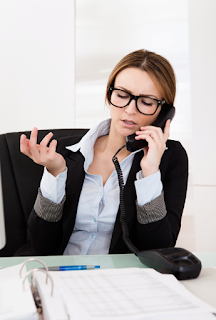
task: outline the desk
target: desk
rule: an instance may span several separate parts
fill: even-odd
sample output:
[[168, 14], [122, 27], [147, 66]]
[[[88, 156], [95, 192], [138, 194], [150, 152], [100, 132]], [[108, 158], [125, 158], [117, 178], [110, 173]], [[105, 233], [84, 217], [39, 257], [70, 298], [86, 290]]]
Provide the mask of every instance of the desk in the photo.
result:
[[[119, 254], [115, 255], [107, 255], [67, 256], [38, 256], [37, 258], [43, 261], [47, 266], [74, 265], [100, 265], [101, 269], [116, 268], [128, 268], [132, 267], [147, 268], [139, 260], [134, 254]], [[196, 256], [201, 260], [203, 268], [200, 275], [197, 279], [181, 281], [182, 284], [189, 290], [200, 298], [207, 302], [216, 308], [216, 269], [210, 267], [216, 267], [216, 252], [206, 252], [204, 253], [195, 253]], [[26, 260], [32, 257], [11, 257], [7, 258], [0, 258], [0, 267], [7, 267], [22, 263]], [[38, 262], [29, 262], [27, 265], [27, 269], [35, 268], [39, 267]]]
[[[117, 254], [115, 255], [90, 255], [64, 256], [38, 256], [37, 258], [43, 261], [47, 266], [72, 265], [100, 265], [100, 267], [105, 269], [110, 268], [123, 268], [134, 267], [145, 268], [146, 266], [142, 264], [138, 258], [133, 254]], [[202, 253], [194, 253], [201, 261], [203, 267], [207, 267], [216, 266], [216, 252], [206, 252]], [[8, 257], [4, 258], [0, 258], [0, 266], [3, 267], [13, 266], [14, 265], [19, 264], [32, 257]], [[27, 269], [30, 270], [31, 268], [38, 267], [38, 262], [29, 262], [27, 265]]]
[[[40, 256], [36, 257], [44, 262], [47, 266], [72, 265], [100, 265], [100, 268], [104, 269], [113, 268], [121, 268], [136, 267], [145, 268], [145, 267], [134, 254], [118, 254], [116, 255], [87, 255], [65, 256]], [[3, 267], [13, 266], [14, 265], [19, 264], [31, 257], [11, 257], [7, 258], [0, 258], [0, 266]], [[38, 267], [38, 262], [29, 262], [27, 265], [27, 269], [29, 270], [32, 268]], [[216, 258], [215, 260], [215, 266], [216, 264]]]

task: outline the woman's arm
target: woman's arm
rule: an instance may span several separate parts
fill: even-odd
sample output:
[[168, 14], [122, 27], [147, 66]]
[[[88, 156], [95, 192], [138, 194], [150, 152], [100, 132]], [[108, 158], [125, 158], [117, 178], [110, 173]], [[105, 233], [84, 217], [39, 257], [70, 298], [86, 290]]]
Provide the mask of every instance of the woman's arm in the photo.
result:
[[[46, 198], [44, 198], [39, 189], [38, 195], [33, 209], [29, 217], [28, 224], [28, 237], [34, 248], [39, 254], [53, 254], [60, 244], [62, 236], [62, 224], [61, 219], [65, 197], [63, 199], [60, 204], [56, 204]], [[66, 164], [64, 157], [60, 153], [56, 152], [57, 140], [52, 140], [48, 148], [48, 144], [53, 135], [52, 133], [47, 134], [41, 142], [40, 144], [37, 144], [37, 128], [34, 128], [31, 133], [30, 140], [24, 135], [21, 136], [20, 143], [20, 148], [21, 152], [31, 158], [34, 162], [47, 168], [48, 172], [54, 176], [53, 178], [65, 170]]]
[[[155, 248], [161, 248], [175, 245], [180, 228], [181, 222], [181, 218], [184, 206], [186, 195], [188, 175], [188, 159], [185, 151], [180, 142], [168, 141], [168, 146], [171, 145], [162, 158], [160, 169], [161, 169], [163, 188], [163, 194], [146, 205], [142, 206], [137, 205], [137, 213], [139, 217], [144, 216], [143, 223], [139, 218], [136, 223], [136, 243], [140, 251], [141, 250]], [[152, 215], [154, 218], [157, 211], [159, 219], [151, 220]]]
[[[78, 135], [76, 136], [70, 136], [58, 139], [56, 151], [66, 159], [69, 175], [68, 173], [67, 183], [70, 187], [66, 187], [67, 192], [60, 203], [54, 203], [40, 194], [38, 194], [39, 206], [37, 212], [33, 209], [30, 214], [28, 221], [28, 237], [39, 256], [40, 255], [61, 254], [63, 253], [65, 243], [68, 241], [73, 229], [76, 213], [76, 209], [84, 178], [84, 172], [83, 168], [84, 158], [80, 153], [74, 153], [72, 159], [71, 151], [65, 147], [79, 142], [82, 136]], [[68, 223], [64, 223], [66, 219]], [[48, 222], [44, 219], [50, 220]], [[38, 213], [40, 209], [41, 213]], [[64, 245], [62, 245], [64, 241]]]

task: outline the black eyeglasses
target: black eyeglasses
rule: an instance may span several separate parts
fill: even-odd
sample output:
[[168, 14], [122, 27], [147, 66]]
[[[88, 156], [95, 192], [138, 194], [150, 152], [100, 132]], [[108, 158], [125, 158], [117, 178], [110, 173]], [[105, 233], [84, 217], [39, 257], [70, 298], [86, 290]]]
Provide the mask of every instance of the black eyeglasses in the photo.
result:
[[112, 105], [116, 107], [123, 108], [129, 105], [132, 100], [135, 100], [136, 104], [136, 107], [139, 112], [145, 115], [154, 115], [160, 105], [162, 106], [165, 102], [165, 100], [160, 100], [146, 96], [136, 96], [131, 94], [126, 91], [112, 87], [109, 87], [109, 101]]

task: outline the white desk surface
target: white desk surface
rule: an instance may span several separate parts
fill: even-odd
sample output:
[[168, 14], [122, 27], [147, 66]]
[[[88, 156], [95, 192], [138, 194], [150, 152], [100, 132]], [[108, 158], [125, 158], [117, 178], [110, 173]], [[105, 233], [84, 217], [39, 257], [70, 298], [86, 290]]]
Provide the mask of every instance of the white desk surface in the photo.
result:
[[[125, 268], [136, 267], [145, 268], [145, 267], [134, 254], [118, 254], [116, 255], [103, 255], [81, 256], [43, 256], [35, 257], [46, 263], [47, 266], [74, 265], [100, 265], [101, 268]], [[209, 252], [199, 253], [194, 254], [201, 260], [203, 268], [198, 278], [191, 280], [185, 280], [181, 282], [186, 288], [201, 299], [215, 307], [216, 307], [216, 252]], [[13, 266], [14, 265], [19, 264], [31, 257], [9, 257], [5, 258], [0, 258], [0, 266], [3, 267]], [[29, 262], [27, 266], [28, 271], [32, 268], [38, 267], [38, 262]]]
[[216, 267], [212, 266], [213, 267], [206, 267], [202, 269], [200, 274], [198, 278], [190, 280], [186, 280], [180, 281], [189, 291], [198, 297], [202, 300], [215, 307], [216, 309]]

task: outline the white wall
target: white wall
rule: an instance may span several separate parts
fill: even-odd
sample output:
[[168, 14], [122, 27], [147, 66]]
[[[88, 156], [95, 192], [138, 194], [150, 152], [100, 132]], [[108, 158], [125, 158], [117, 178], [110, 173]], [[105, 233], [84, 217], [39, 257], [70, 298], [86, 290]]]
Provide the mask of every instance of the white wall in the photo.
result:
[[0, 106], [1, 110], [0, 125], [0, 133], [15, 131], [31, 130], [33, 126], [37, 126], [41, 129], [71, 127], [74, 125], [74, 78], [75, 74], [74, 55], [75, 40], [74, 33], [74, 0], [0, 0]]
[[216, 191], [216, 127], [215, 123], [216, 115], [216, 105], [215, 101], [216, 83], [216, 21], [215, 17], [216, 9], [216, 0], [189, 0], [189, 35], [190, 57], [191, 92], [192, 114], [193, 152], [192, 151], [193, 185], [194, 213], [196, 249], [200, 251], [216, 251], [216, 207], [215, 203]]
[[201, 185], [216, 186], [216, 126], [215, 122], [216, 116], [216, 104], [215, 100], [216, 84], [216, 20], [215, 16], [216, 12], [216, 0], [189, 0], [189, 36], [190, 58], [191, 92], [192, 114], [193, 150], [193, 165], [194, 185]]
[[[188, 109], [190, 109], [190, 87], [189, 64], [188, 19], [188, 11], [187, 0], [123, 0], [105, 0], [101, 1], [97, 0], [78, 0], [76, 3], [76, 118], [75, 123], [76, 127], [87, 127], [92, 126], [105, 117], [109, 115], [108, 109], [104, 107], [104, 100], [106, 85], [109, 75], [114, 67], [121, 58], [132, 51], [140, 49], [146, 49], [162, 55], [170, 61], [174, 68], [176, 73], [177, 79], [176, 115], [172, 127], [172, 134], [174, 139], [182, 139], [184, 144], [189, 148], [189, 141], [191, 138], [191, 118]], [[182, 132], [182, 119], [186, 119], [185, 128], [184, 132]], [[184, 116], [187, 112], [187, 118]]]

